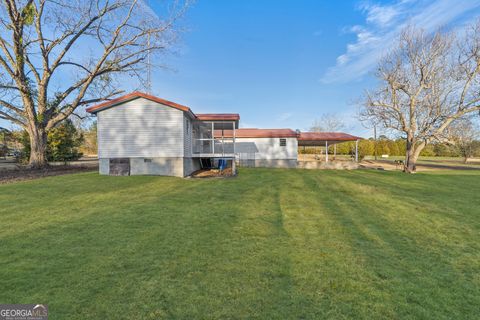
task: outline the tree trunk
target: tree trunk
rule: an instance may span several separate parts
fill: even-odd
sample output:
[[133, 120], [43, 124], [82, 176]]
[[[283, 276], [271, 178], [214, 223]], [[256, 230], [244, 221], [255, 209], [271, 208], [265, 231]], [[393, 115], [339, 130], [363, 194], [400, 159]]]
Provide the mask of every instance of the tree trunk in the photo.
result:
[[413, 144], [412, 144], [407, 141], [406, 157], [405, 159], [404, 168], [404, 172], [408, 173], [412, 173], [416, 172], [416, 165], [415, 150]]
[[30, 146], [30, 152], [29, 167], [37, 169], [44, 168], [48, 166], [46, 155], [47, 143], [47, 135], [44, 129], [33, 128], [29, 130]]
[[416, 141], [407, 137], [406, 152], [406, 157], [404, 167], [404, 172], [409, 173], [415, 173], [416, 171], [416, 163], [421, 152], [425, 147], [427, 145], [428, 141], [423, 141], [419, 144], [416, 143]]

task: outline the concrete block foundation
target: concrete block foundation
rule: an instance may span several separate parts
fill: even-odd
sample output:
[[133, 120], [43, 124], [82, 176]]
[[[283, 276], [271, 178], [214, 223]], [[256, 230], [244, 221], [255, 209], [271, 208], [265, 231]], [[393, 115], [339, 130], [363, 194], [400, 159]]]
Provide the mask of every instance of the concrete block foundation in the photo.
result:
[[[169, 176], [184, 177], [201, 168], [199, 159], [194, 158], [172, 157], [154, 157], [150, 158], [144, 157], [136, 157], [134, 158], [129, 158], [130, 162], [130, 175], [154, 175]], [[110, 158], [101, 158], [99, 161], [99, 174], [104, 175], [110, 175]]]

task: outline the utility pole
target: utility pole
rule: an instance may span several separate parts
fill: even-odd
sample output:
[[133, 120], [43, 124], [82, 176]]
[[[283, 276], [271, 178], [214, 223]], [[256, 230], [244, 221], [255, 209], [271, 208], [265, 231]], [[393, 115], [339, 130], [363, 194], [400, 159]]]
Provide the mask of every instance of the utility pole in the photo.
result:
[[151, 94], [151, 89], [152, 91], [151, 84], [151, 73], [150, 48], [150, 33], [148, 33], [147, 36], [147, 49], [148, 47], [147, 56], [147, 73], [146, 86], [146, 90], [148, 94]]
[[[151, 94], [152, 89], [151, 78], [151, 52], [151, 34], [152, 33], [148, 32], [147, 37], [147, 66], [146, 85], [146, 90], [148, 94]], [[148, 0], [146, 2], [146, 4], [149, 8], [150, 6], [150, 1]]]

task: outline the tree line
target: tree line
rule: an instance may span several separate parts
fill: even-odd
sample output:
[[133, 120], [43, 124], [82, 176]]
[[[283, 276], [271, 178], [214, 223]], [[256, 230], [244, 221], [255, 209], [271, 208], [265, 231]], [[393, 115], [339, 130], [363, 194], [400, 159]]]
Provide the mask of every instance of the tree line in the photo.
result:
[[[64, 162], [78, 160], [84, 155], [97, 155], [96, 121], [87, 127], [82, 126], [81, 123], [76, 123], [70, 119], [67, 119], [48, 131], [46, 146], [46, 156], [48, 161], [59, 161]], [[0, 157], [13, 156], [21, 163], [28, 163], [31, 152], [30, 140], [27, 131], [19, 129], [15, 130], [8, 130], [3, 128], [0, 131]]]
[[[445, 135], [448, 139], [433, 141], [422, 149], [419, 156], [438, 157], [462, 157], [466, 163], [469, 158], [480, 157], [480, 138], [479, 117], [474, 115], [466, 118], [456, 120], [449, 128]], [[368, 139], [359, 140], [359, 158], [362, 159], [366, 156], [404, 156], [407, 151], [407, 143], [406, 138], [391, 138], [383, 134], [378, 137], [375, 136]], [[330, 113], [325, 113], [313, 121], [308, 131], [317, 132], [336, 132], [344, 130], [346, 126], [342, 118], [336, 114]], [[355, 142], [346, 142], [335, 145], [336, 153], [342, 155], [354, 155], [355, 149]], [[299, 148], [299, 153], [313, 154], [324, 153], [324, 148], [307, 147], [307, 148]], [[333, 154], [334, 146], [329, 146], [329, 154]], [[374, 131], [376, 135], [376, 127]]]
[[[406, 151], [406, 140], [401, 138], [395, 139], [391, 139], [383, 135], [376, 140], [372, 138], [360, 140], [358, 145], [359, 159], [363, 159], [367, 156], [380, 158], [384, 155], [390, 156], [404, 156]], [[420, 156], [427, 157], [462, 157], [465, 163], [470, 159], [480, 157], [480, 140], [473, 140], [468, 147], [459, 144], [455, 144], [438, 142], [434, 142], [425, 147], [420, 154]], [[336, 154], [341, 155], [354, 155], [355, 149], [355, 142], [344, 142], [336, 145]], [[323, 147], [306, 147], [304, 148], [299, 148], [299, 154], [320, 154], [325, 152]], [[334, 146], [330, 145], [328, 151], [330, 155], [334, 154]]]

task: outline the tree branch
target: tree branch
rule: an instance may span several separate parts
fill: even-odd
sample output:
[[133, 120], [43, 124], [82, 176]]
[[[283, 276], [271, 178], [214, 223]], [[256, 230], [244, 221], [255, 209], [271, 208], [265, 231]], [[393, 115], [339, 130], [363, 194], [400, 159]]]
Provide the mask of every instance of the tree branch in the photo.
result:
[[12, 116], [5, 112], [0, 110], [0, 118], [3, 119], [10, 121], [14, 123], [23, 127], [25, 127], [26, 124], [20, 120]]

